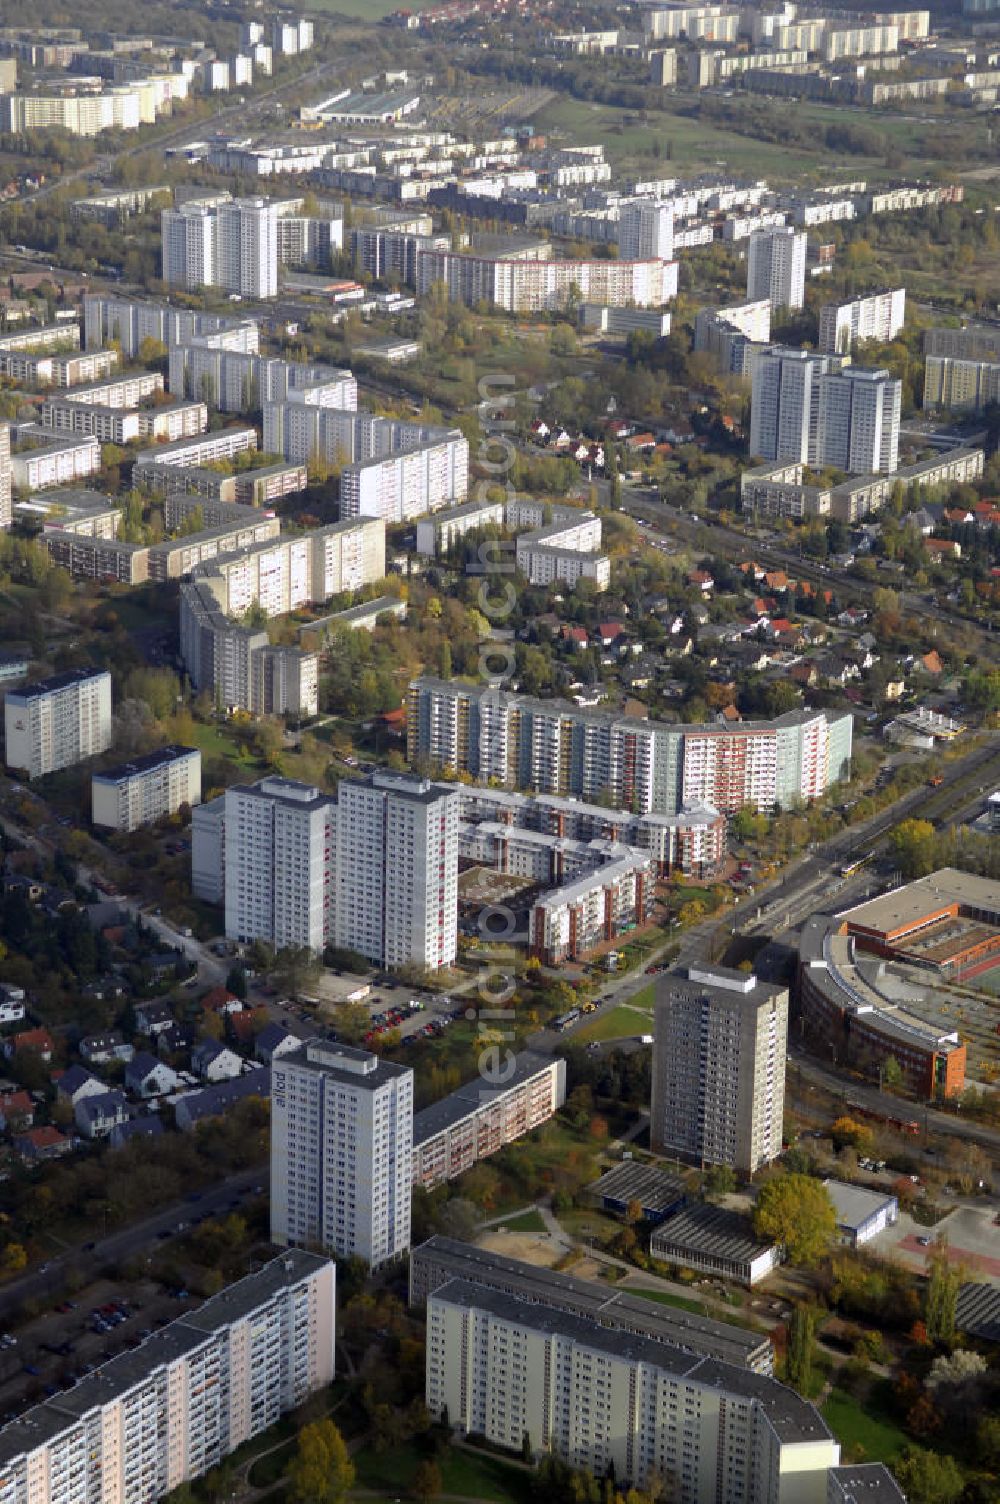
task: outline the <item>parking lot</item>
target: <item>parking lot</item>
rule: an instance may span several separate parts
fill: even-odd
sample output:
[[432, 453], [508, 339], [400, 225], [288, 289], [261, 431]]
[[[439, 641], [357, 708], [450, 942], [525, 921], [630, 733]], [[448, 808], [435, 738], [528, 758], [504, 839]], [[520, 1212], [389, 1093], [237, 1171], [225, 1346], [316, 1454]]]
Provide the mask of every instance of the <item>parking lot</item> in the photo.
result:
[[365, 1044], [371, 1046], [378, 1038], [397, 1031], [405, 1044], [410, 1044], [421, 1038], [430, 1038], [443, 1033], [455, 1021], [464, 1016], [464, 1005], [446, 997], [426, 998], [408, 994], [398, 1002], [379, 997], [371, 1002], [371, 1030], [365, 1037]]
[[929, 1250], [938, 1237], [947, 1236], [950, 1261], [964, 1265], [969, 1278], [1000, 1284], [1000, 1230], [995, 1222], [999, 1204], [996, 1198], [990, 1198], [981, 1205], [963, 1204], [955, 1207], [932, 1228], [921, 1225], [903, 1211], [898, 1221], [864, 1247], [872, 1251], [895, 1257], [912, 1269], [924, 1271]]
[[0, 1347], [0, 1422], [6, 1424], [29, 1405], [59, 1393], [122, 1351], [137, 1347], [157, 1329], [202, 1302], [184, 1289], [169, 1291], [152, 1279], [119, 1282], [101, 1278], [16, 1332], [5, 1334]]

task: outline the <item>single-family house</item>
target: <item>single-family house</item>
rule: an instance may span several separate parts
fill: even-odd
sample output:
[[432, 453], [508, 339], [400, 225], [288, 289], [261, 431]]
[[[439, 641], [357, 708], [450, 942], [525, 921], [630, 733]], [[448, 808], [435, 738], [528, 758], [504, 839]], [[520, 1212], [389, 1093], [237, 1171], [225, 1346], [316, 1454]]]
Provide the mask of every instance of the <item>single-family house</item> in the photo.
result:
[[934, 514], [928, 507], [921, 507], [908, 515], [907, 524], [913, 527], [925, 537], [930, 536], [938, 524], [939, 516]]
[[860, 679], [861, 672], [857, 664], [853, 662], [847, 657], [835, 652], [824, 653], [821, 658], [817, 660], [817, 666], [821, 675], [828, 683], [838, 685], [842, 687], [851, 682]]
[[237, 1053], [226, 1046], [212, 1039], [202, 1039], [191, 1052], [191, 1065], [196, 1074], [204, 1081], [212, 1084], [238, 1077], [242, 1070], [242, 1059]]
[[200, 999], [200, 1006], [205, 1013], [224, 1014], [238, 1012], [243, 1009], [243, 1003], [237, 996], [221, 985], [212, 989]]
[[930, 555], [932, 559], [942, 559], [947, 558], [960, 559], [962, 555], [961, 545], [955, 540], [928, 537], [923, 540], [923, 546], [926, 553]]
[[5, 984], [0, 984], [0, 1027], [24, 1021], [26, 1014], [25, 992], [22, 988]]
[[35, 1053], [44, 1063], [50, 1063], [55, 1048], [52, 1036], [46, 1028], [36, 1028], [17, 1033], [5, 1039], [0, 1047], [8, 1060], [15, 1058], [23, 1053]]
[[302, 1040], [278, 1024], [269, 1022], [257, 1035], [254, 1044], [254, 1053], [257, 1059], [264, 1064], [270, 1065], [275, 1059], [300, 1047]]
[[118, 1091], [106, 1091], [99, 1095], [84, 1097], [75, 1104], [74, 1115], [77, 1128], [83, 1137], [92, 1140], [109, 1137], [113, 1129], [126, 1121], [128, 1117], [128, 1109], [125, 1097]]
[[104, 1095], [107, 1091], [107, 1084], [99, 1079], [81, 1065], [73, 1065], [59, 1074], [56, 1080], [56, 1089], [57, 1099], [74, 1107], [79, 1101], [88, 1096]]
[[72, 1140], [55, 1127], [47, 1125], [30, 1129], [15, 1136], [13, 1143], [15, 1151], [27, 1162], [40, 1162], [60, 1157], [70, 1152], [74, 1146]]
[[162, 1060], [185, 1053], [192, 1048], [196, 1040], [195, 1032], [191, 1026], [174, 1022], [156, 1036], [157, 1054]]
[[255, 1036], [255, 1019], [251, 1010], [245, 1008], [237, 1013], [231, 1012], [226, 1015], [226, 1035], [230, 1042], [236, 1046], [251, 1047]]
[[174, 949], [170, 948], [156, 953], [144, 959], [143, 964], [155, 981], [162, 982], [168, 980], [174, 976], [179, 966], [183, 968], [185, 961], [184, 955], [180, 948]]
[[0, 1097], [0, 1130], [14, 1132], [32, 1127], [34, 1122], [34, 1102], [29, 1092], [24, 1089], [7, 1093]]
[[133, 1139], [159, 1137], [164, 1131], [162, 1122], [158, 1116], [152, 1115], [128, 1119], [111, 1129], [110, 1144], [113, 1149], [121, 1149]]
[[174, 1015], [170, 1006], [158, 998], [136, 1003], [133, 1009], [137, 1033], [154, 1037], [174, 1023]]
[[620, 623], [613, 621], [598, 623], [597, 633], [602, 648], [608, 648], [622, 643], [626, 637], [625, 627]]
[[235, 1079], [208, 1086], [202, 1090], [187, 1093], [178, 1100], [175, 1109], [175, 1118], [178, 1128], [190, 1133], [202, 1122], [225, 1113], [237, 1103], [255, 1096], [269, 1101], [271, 1086], [271, 1072], [269, 1068], [262, 1068], [247, 1073]]
[[144, 1099], [162, 1095], [175, 1090], [178, 1084], [177, 1074], [165, 1063], [147, 1052], [138, 1052], [125, 1067], [125, 1086], [127, 1090]]
[[87, 1064], [101, 1064], [116, 1061], [128, 1062], [134, 1056], [134, 1046], [125, 1040], [119, 1030], [111, 1030], [104, 1033], [86, 1036], [79, 1041], [78, 1050], [81, 1057]]
[[803, 659], [789, 667], [784, 676], [801, 688], [812, 688], [817, 684], [819, 676], [815, 662]]
[[564, 625], [560, 632], [560, 639], [571, 646], [575, 651], [585, 651], [589, 645], [588, 633], [584, 627]]

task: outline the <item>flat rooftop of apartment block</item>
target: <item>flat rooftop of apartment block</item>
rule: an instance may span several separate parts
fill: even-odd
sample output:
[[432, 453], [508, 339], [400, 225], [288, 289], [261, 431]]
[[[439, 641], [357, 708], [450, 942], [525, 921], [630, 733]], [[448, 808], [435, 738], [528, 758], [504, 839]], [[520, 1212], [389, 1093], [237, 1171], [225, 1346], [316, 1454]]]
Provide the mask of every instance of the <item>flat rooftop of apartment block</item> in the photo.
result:
[[558, 1335], [615, 1358], [626, 1358], [664, 1370], [674, 1376], [715, 1389], [725, 1390], [761, 1405], [782, 1442], [789, 1443], [830, 1440], [831, 1434], [815, 1407], [774, 1379], [714, 1358], [702, 1357], [640, 1335], [596, 1326], [581, 1316], [555, 1310], [461, 1280], [455, 1280], [442, 1287], [432, 1297], [466, 1309], [482, 1309], [504, 1320], [549, 1334]]
[[410, 1067], [388, 1061], [371, 1052], [318, 1036], [303, 1042], [301, 1049], [286, 1053], [273, 1066], [273, 1071], [280, 1071], [291, 1066], [315, 1070], [360, 1090], [373, 1091], [391, 1081], [413, 1075]]
[[[501, 1082], [480, 1076], [460, 1087], [441, 1100], [414, 1114], [413, 1141], [416, 1147], [465, 1119], [494, 1100], [513, 1090], [534, 1076], [552, 1067], [553, 1058], [525, 1050], [514, 1057], [514, 1068], [507, 1079]], [[503, 1071], [504, 1051], [499, 1050], [497, 1061], [498, 1074]]]
[[575, 1311], [589, 1320], [617, 1330], [636, 1331], [657, 1342], [665, 1343], [696, 1355], [713, 1355], [739, 1366], [758, 1367], [765, 1360], [769, 1368], [773, 1350], [766, 1334], [652, 1301], [642, 1296], [517, 1259], [437, 1234], [412, 1251], [411, 1258], [418, 1264], [428, 1259], [454, 1278], [482, 1284], [484, 1288], [503, 1288], [524, 1300]]
[[148, 772], [160, 767], [198, 754], [198, 749], [175, 744], [171, 744], [129, 760], [114, 767], [93, 774], [93, 780], [101, 782], [116, 782]]
[[59, 673], [7, 692], [7, 699], [19, 699], [27, 701], [106, 675], [108, 671], [96, 668], [77, 668]]
[[154, 1370], [200, 1347], [211, 1334], [248, 1315], [281, 1292], [322, 1268], [330, 1260], [304, 1250], [289, 1249], [256, 1272], [241, 1279], [130, 1350], [106, 1362], [72, 1388], [31, 1409], [0, 1430], [0, 1467], [37, 1448], [67, 1429], [89, 1411], [121, 1395], [146, 1379]]
[[663, 975], [657, 980], [656, 999], [658, 1008], [672, 996], [707, 996], [719, 1004], [758, 1006], [786, 994], [786, 988], [758, 979], [755, 974], [719, 965], [691, 965]]
[[835, 1482], [841, 1491], [836, 1497], [848, 1500], [850, 1504], [906, 1504], [906, 1498], [889, 1469], [883, 1463], [849, 1464], [830, 1469], [830, 1482]]

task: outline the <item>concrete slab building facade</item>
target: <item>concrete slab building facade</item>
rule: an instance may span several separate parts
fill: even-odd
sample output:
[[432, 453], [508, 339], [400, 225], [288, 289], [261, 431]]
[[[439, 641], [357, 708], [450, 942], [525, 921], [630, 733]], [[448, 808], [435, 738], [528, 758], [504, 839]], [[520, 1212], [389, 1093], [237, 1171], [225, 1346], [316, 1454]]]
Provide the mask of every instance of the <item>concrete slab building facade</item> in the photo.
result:
[[754, 975], [720, 967], [688, 967], [684, 973], [666, 975], [658, 981], [657, 992], [651, 1116], [651, 1143], [655, 1150], [701, 1164], [727, 1164], [749, 1176], [781, 1153], [788, 1016], [788, 990], [762, 983]]

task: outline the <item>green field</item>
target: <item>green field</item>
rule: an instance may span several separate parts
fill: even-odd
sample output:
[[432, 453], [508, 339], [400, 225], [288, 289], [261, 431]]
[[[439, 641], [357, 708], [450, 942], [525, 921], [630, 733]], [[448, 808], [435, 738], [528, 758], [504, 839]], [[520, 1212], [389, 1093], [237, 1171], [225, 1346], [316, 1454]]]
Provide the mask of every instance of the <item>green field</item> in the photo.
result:
[[835, 1387], [821, 1408], [822, 1415], [835, 1435], [850, 1455], [858, 1449], [866, 1462], [880, 1461], [890, 1463], [900, 1454], [908, 1438], [892, 1421], [881, 1416], [873, 1409], [870, 1399], [863, 1403]]
[[792, 177], [829, 176], [833, 166], [824, 174], [814, 153], [762, 142], [711, 126], [697, 119], [664, 113], [650, 114], [646, 123], [625, 124], [631, 113], [618, 108], [562, 96], [544, 107], [532, 121], [541, 132], [563, 131], [579, 145], [605, 144], [609, 158], [630, 158], [644, 154], [659, 143], [661, 170], [724, 167], [736, 173]]
[[579, 1042], [605, 1041], [640, 1035], [651, 1031], [653, 1019], [653, 987], [643, 989], [632, 998], [595, 1017], [579, 1029], [574, 1037]]
[[703, 1303], [697, 1300], [677, 1295], [672, 1292], [664, 1290], [655, 1290], [629, 1286], [627, 1293], [658, 1302], [662, 1304], [685, 1310], [698, 1315], [705, 1315], [706, 1311]]
[[390, 0], [310, 0], [310, 4], [304, 9], [323, 12], [328, 15], [341, 15], [348, 19], [378, 21], [397, 9], [419, 10], [435, 0], [404, 0]]
[[[485, 1453], [480, 1455], [470, 1449], [448, 1449], [438, 1460], [442, 1478], [442, 1493], [493, 1501], [497, 1504], [526, 1504], [530, 1497], [530, 1475], [501, 1459]], [[379, 1454], [366, 1448], [354, 1457], [357, 1472], [356, 1481], [359, 1487], [382, 1491], [395, 1498], [408, 1489], [417, 1465], [422, 1459], [422, 1453], [413, 1445], [404, 1445]]]
[[[651, 111], [640, 121], [633, 111], [562, 95], [544, 107], [532, 120], [540, 131], [564, 132], [580, 144], [604, 143], [610, 158], [620, 160], [648, 154], [655, 146], [664, 174], [674, 168], [695, 169], [725, 168], [735, 173], [822, 182], [844, 174], [843, 158], [822, 151], [818, 140], [816, 151], [760, 140], [698, 118], [663, 110]], [[796, 120], [814, 122], [818, 130], [839, 124], [870, 125], [905, 151], [915, 145], [913, 119], [884, 112], [871, 112], [805, 101], [794, 101]], [[882, 157], [850, 156], [850, 174], [882, 179], [888, 170]], [[670, 100], [678, 109], [687, 102], [681, 94]], [[941, 131], [934, 138], [934, 150], [941, 148]]]

